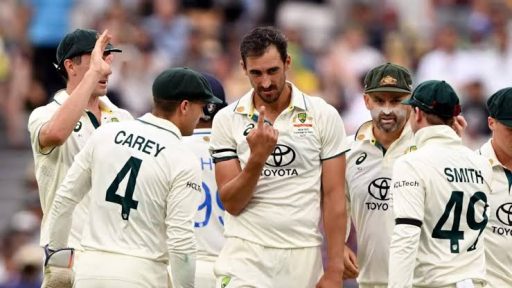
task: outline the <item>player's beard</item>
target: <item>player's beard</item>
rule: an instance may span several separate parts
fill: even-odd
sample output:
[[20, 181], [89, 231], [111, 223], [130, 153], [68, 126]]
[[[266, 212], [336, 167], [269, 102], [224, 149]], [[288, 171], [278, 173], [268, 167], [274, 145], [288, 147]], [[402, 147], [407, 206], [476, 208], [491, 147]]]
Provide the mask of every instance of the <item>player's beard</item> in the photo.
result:
[[402, 129], [404, 126], [408, 116], [407, 114], [407, 110], [400, 107], [392, 108], [384, 108], [378, 107], [380, 108], [375, 108], [370, 110], [374, 125], [376, 125], [378, 129], [386, 133], [390, 133], [395, 132]]
[[280, 87], [277, 85], [272, 84], [268, 88], [258, 87], [257, 91], [256, 92], [261, 100], [266, 103], [269, 104], [276, 103], [279, 98], [284, 88], [284, 84]]

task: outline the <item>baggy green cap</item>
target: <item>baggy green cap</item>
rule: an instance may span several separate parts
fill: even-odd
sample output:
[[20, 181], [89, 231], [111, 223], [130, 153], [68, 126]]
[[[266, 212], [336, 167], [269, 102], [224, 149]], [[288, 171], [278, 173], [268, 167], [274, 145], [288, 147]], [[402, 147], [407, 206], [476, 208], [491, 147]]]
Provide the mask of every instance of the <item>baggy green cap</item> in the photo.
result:
[[[98, 37], [99, 37], [99, 33], [97, 31], [90, 29], [77, 29], [70, 33], [69, 33], [62, 39], [57, 48], [56, 57], [57, 63], [57, 67], [61, 66], [65, 59], [69, 59], [84, 54], [92, 52]], [[122, 50], [118, 48], [114, 48], [112, 44], [108, 43], [104, 51], [107, 52], [122, 52]]]
[[422, 111], [440, 116], [444, 118], [448, 118], [459, 115], [461, 111], [461, 109], [458, 96], [450, 85], [444, 81], [434, 80], [430, 80], [421, 83], [414, 90], [410, 98], [402, 101], [402, 104], [410, 105], [414, 107], [418, 107]]
[[194, 101], [194, 100], [217, 104], [221, 104], [224, 102], [216, 97], [215, 97], [207, 80], [202, 74], [186, 67], [177, 67], [168, 69], [159, 74], [153, 83], [152, 87], [153, 97], [164, 100], [175, 100], [173, 101], [187, 100]]
[[487, 107], [490, 117], [494, 118], [503, 124], [509, 127], [512, 127], [512, 87], [508, 87], [497, 91], [488, 99], [487, 103]]
[[394, 64], [390, 63], [387, 63], [376, 67], [370, 70], [366, 75], [364, 82], [364, 93], [375, 92], [394, 92], [411, 93], [412, 89], [412, 80], [411, 75], [407, 69], [399, 65]]

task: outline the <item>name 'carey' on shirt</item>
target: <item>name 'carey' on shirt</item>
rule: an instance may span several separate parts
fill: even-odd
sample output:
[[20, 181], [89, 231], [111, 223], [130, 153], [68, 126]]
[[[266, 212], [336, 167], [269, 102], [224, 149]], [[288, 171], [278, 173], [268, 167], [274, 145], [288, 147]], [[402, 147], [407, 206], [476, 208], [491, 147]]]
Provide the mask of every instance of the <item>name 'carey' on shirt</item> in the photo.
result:
[[135, 135], [131, 133], [127, 133], [126, 131], [120, 130], [116, 135], [114, 139], [114, 143], [119, 145], [126, 146], [130, 147], [130, 148], [138, 150], [149, 155], [153, 155], [155, 158], [162, 151], [167, 147], [161, 145], [157, 142], [139, 135]]

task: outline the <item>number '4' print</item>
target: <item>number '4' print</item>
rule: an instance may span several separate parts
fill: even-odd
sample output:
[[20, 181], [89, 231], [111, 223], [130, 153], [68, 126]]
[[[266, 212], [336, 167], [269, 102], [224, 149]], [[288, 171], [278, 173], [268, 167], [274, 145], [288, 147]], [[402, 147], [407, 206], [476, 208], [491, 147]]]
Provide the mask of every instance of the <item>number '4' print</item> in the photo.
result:
[[[137, 209], [138, 201], [133, 200], [133, 194], [135, 189], [136, 181], [142, 161], [141, 159], [132, 156], [125, 164], [110, 185], [107, 190], [106, 197], [106, 201], [115, 203], [120, 204], [122, 208], [121, 215], [123, 220], [128, 220], [130, 213], [130, 209]], [[121, 182], [126, 176], [130, 172], [126, 188], [124, 197], [117, 194], [118, 189]]]
[[[451, 253], [459, 253], [459, 240], [464, 239], [464, 231], [460, 230], [460, 220], [462, 212], [464, 192], [459, 191], [453, 191], [442, 215], [433, 230], [432, 235], [433, 238], [444, 239], [450, 239], [450, 247]], [[479, 233], [475, 241], [466, 251], [472, 251], [476, 249], [476, 245], [480, 236], [484, 230], [488, 221], [488, 217], [486, 213], [487, 207], [487, 198], [484, 192], [477, 192], [472, 195], [468, 204], [466, 219], [469, 228], [473, 230], [479, 230]], [[483, 220], [480, 222], [476, 222], [475, 211], [475, 206], [478, 201], [484, 202], [484, 208], [482, 216]], [[449, 217], [452, 210], [454, 210], [453, 215], [453, 223], [450, 230], [444, 230], [442, 229]]]

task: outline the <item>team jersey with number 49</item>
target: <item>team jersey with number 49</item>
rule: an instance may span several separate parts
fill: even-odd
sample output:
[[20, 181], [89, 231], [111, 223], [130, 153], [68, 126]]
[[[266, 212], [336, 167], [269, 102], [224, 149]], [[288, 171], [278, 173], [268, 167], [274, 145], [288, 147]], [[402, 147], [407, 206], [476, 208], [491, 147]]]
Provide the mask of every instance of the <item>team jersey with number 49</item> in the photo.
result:
[[[200, 167], [197, 158], [181, 141], [181, 134], [178, 128], [171, 122], [154, 116], [149, 113], [136, 120], [106, 125], [97, 130], [80, 153], [75, 157], [75, 162], [56, 194], [77, 204], [90, 188], [91, 198], [89, 218], [85, 226], [81, 244], [87, 250], [96, 250], [129, 255], [164, 262], [168, 259], [168, 252], [187, 254], [195, 252], [195, 244], [193, 226], [194, 215], [201, 195]], [[66, 243], [59, 243], [63, 238], [59, 230], [54, 228], [50, 237], [56, 247], [61, 247]], [[54, 227], [65, 227], [64, 219], [55, 219]], [[56, 206], [52, 211], [51, 220], [56, 210]]]
[[[405, 287], [395, 284], [403, 281], [396, 279], [412, 275], [407, 270], [412, 268], [406, 267], [408, 261], [415, 261], [413, 286], [434, 287], [454, 284], [467, 279], [478, 281], [485, 281], [484, 238], [482, 234], [488, 221], [488, 198], [492, 176], [492, 169], [488, 160], [463, 146], [460, 139], [451, 128], [445, 125], [437, 125], [420, 129], [415, 136], [418, 150], [403, 156], [396, 161], [393, 173], [392, 194], [394, 198], [394, 210], [396, 224], [390, 251], [390, 287]], [[422, 226], [416, 258], [411, 252], [414, 244], [409, 245], [407, 237], [397, 238], [397, 229], [409, 229], [415, 226]], [[408, 257], [413, 259], [403, 259]]]

